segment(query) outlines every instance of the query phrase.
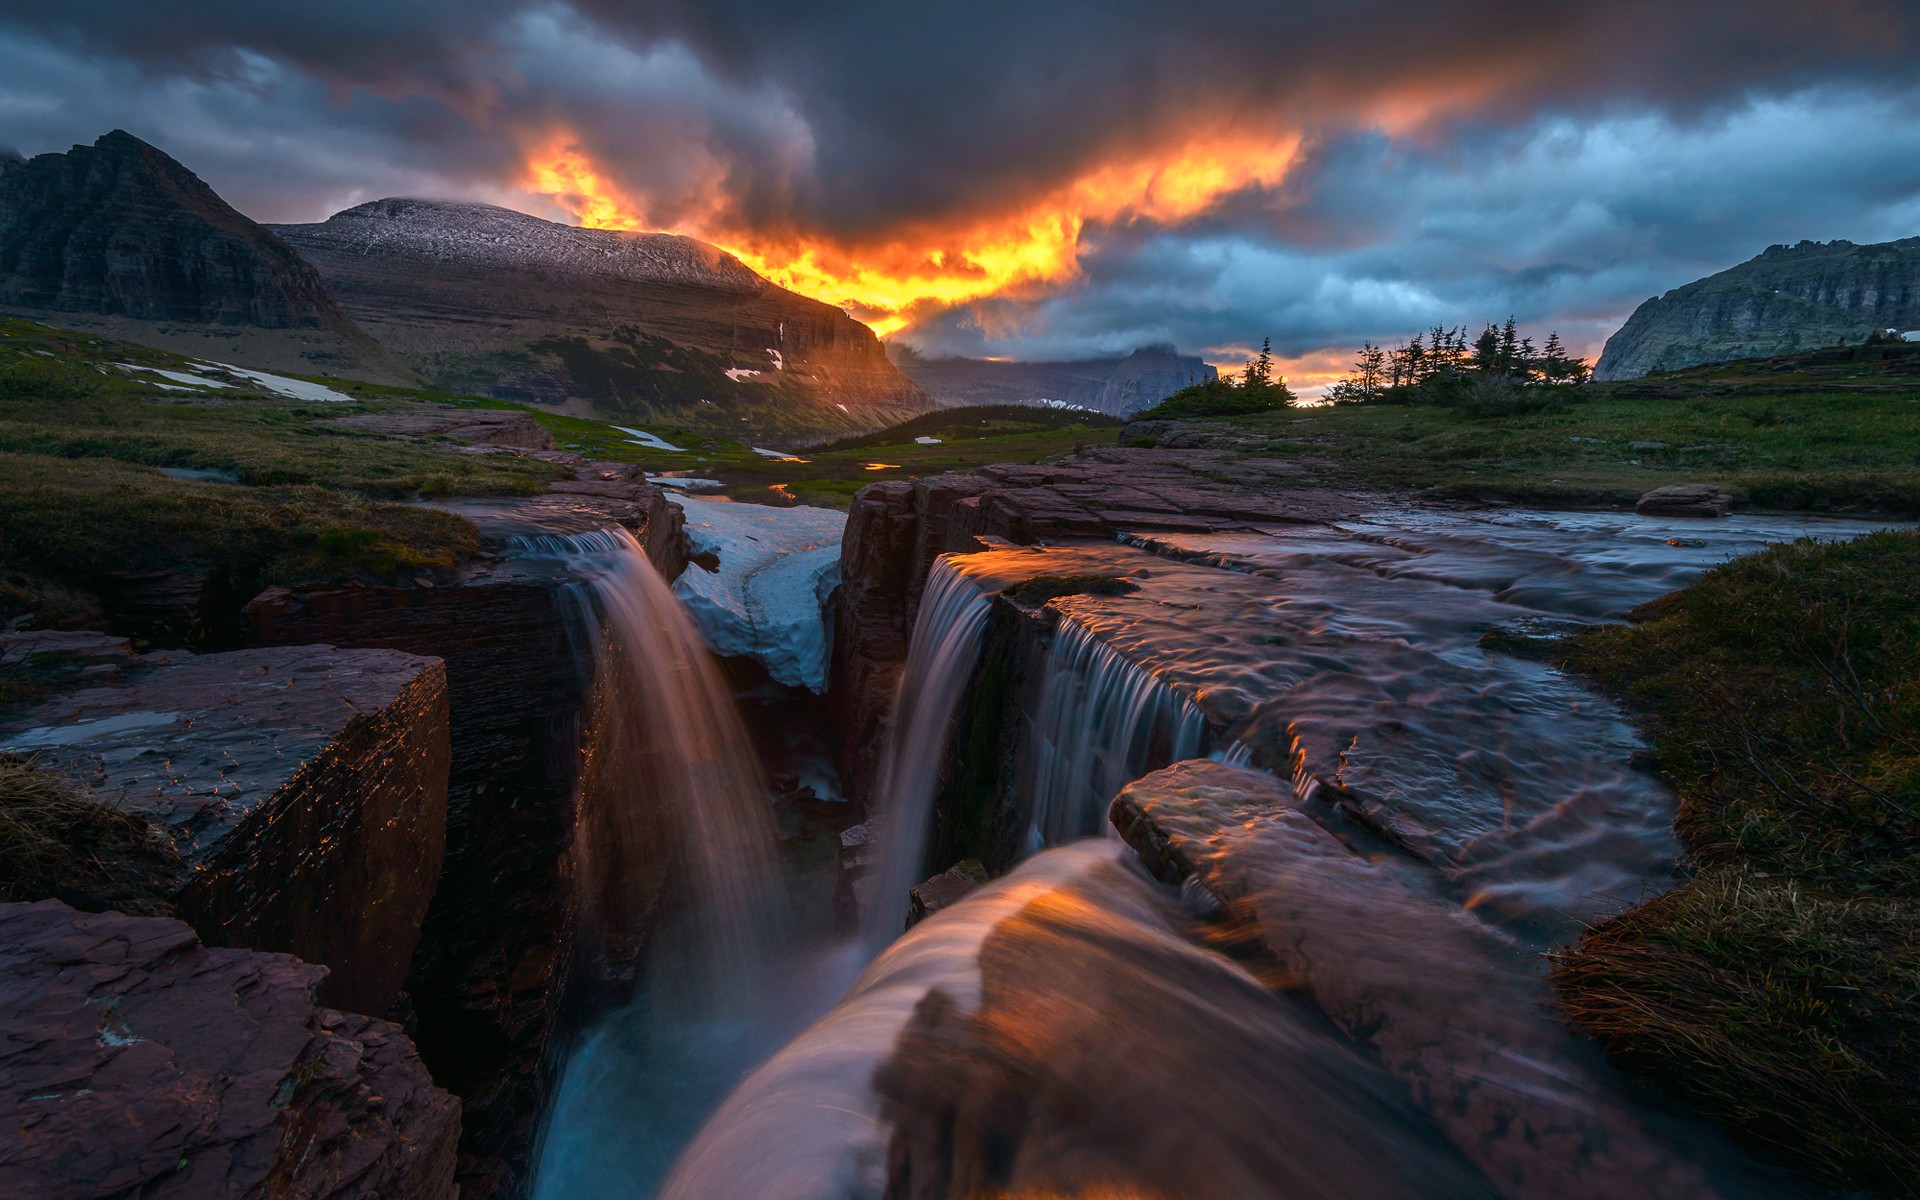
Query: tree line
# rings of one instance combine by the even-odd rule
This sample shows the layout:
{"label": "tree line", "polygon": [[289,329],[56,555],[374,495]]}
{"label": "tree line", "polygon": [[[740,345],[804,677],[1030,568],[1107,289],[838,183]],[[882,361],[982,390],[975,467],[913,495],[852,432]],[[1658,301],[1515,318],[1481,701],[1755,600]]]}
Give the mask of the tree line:
{"label": "tree line", "polygon": [[1411,392],[1436,393],[1435,399],[1470,383],[1497,380],[1512,386],[1563,386],[1584,383],[1592,377],[1588,361],[1568,354],[1556,330],[1549,335],[1544,344],[1536,347],[1532,338],[1520,335],[1511,315],[1503,325],[1489,324],[1469,342],[1464,327],[1437,326],[1392,349],[1365,343],[1348,375],[1328,390],[1328,400],[1354,404],[1392,398]]}

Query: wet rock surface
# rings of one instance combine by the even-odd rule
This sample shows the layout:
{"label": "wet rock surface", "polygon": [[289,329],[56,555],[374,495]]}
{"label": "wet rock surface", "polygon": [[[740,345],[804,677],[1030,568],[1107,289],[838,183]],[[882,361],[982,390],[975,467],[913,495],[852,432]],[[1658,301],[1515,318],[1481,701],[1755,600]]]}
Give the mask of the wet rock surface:
{"label": "wet rock surface", "polygon": [[881,730],[893,697],[928,570],[940,553],[977,551],[984,537],[1024,545],[1070,541],[1110,541],[1126,530],[1203,532],[1246,529],[1262,525],[1321,522],[1378,508],[1382,496],[1299,487],[1299,468],[1281,459],[1237,457],[1223,450],[1117,448],[1090,449],[1056,464],[988,466],[975,473],[872,485],[858,493],[851,507],[842,546],[841,585],[835,604],[831,679],[838,726],[842,732],[841,766],[856,797],[866,795],[877,767]]}
{"label": "wet rock surface", "polygon": [[1129,785],[1113,802],[1113,823],[1163,882],[1195,881],[1270,954],[1274,968],[1346,1033],[1368,1047],[1452,1141],[1507,1196],[1600,1198],[1724,1194],[1697,1161],[1713,1152],[1711,1135],[1697,1134],[1676,1148],[1673,1130],[1659,1130],[1618,1098],[1596,1056],[1548,1020],[1529,974],[1511,944],[1426,891],[1419,875],[1389,856],[1364,857],[1311,817],[1291,790],[1266,773],[1199,761],[1178,764]]}
{"label": "wet rock surface", "polygon": [[[322,992],[329,1003],[384,1013],[399,994],[441,866],[448,757],[446,676],[440,661],[397,651],[347,650],[321,645],[196,656],[180,652],[123,657],[109,639],[94,662],[44,700],[11,711],[0,725],[0,748],[62,771],[92,789],[96,798],[140,817],[167,834],[183,858],[168,901],[210,943],[289,952],[334,968]],[[87,653],[83,647],[65,646],[68,657]]]}
{"label": "wet rock surface", "polygon": [[1642,495],[1636,504],[1635,512],[1641,515],[1702,518],[1724,517],[1731,507],[1732,497],[1718,485],[1707,483],[1666,485]]}
{"label": "wet rock surface", "polygon": [[515,562],[505,553],[510,538],[619,525],[633,532],[661,573],[671,579],[686,563],[681,511],[629,464],[591,462],[566,455],[576,477],[539,496],[503,501],[460,501],[446,505],[475,522],[494,554],[442,586],[270,588],[245,610],[252,639],[267,646],[320,642],[430,653],[446,662],[451,731],[446,860],[406,987],[417,1019],[415,1040],[438,1081],[461,1097],[466,1117],[460,1175],[464,1196],[512,1194],[521,1186],[550,1084],[576,945],[576,908],[567,850],[576,833],[580,756],[592,680],[581,671],[551,574]]}
{"label": "wet rock surface", "polygon": [[222,1195],[311,1197],[315,1200],[451,1200],[460,1105],[432,1082],[398,1026],[316,1005],[313,994],[325,971],[285,955],[203,946],[181,921],[84,913],[50,902],[0,905],[0,1095],[13,1112],[0,1129],[0,1194],[58,1200],[134,1195],[169,1200]]}
{"label": "wet rock surface", "polygon": [[962,861],[910,890],[907,926],[910,927],[922,920],[957,903],[988,880],[987,870],[978,860],[969,859]]}

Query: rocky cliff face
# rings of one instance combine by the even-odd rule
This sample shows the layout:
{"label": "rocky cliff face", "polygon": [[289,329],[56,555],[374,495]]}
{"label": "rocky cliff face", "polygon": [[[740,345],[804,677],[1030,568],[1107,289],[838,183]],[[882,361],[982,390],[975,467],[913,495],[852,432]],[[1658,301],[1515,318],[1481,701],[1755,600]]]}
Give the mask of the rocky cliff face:
{"label": "rocky cliff face", "polygon": [[605,413],[692,421],[723,420],[737,433],[744,415],[754,429],[772,433],[868,428],[897,421],[928,406],[922,389],[893,368],[871,331],[836,308],[778,288],[714,247],[684,237],[575,228],[492,206],[391,199],[359,205],[318,224],[271,227],[317,267],[348,313],[410,365],[447,389],[549,404],[587,404]]}
{"label": "rocky cliff face", "polygon": [[1112,449],[1089,450],[1057,464],[987,467],[973,473],[870,485],[855,496],[842,544],[841,589],[835,594],[830,696],[840,731],[841,767],[855,796],[865,798],[871,785],[927,573],[940,553],[980,550],[983,537],[1024,545],[1080,540],[1110,543],[1120,532],[1137,530],[1206,531],[1331,518],[1365,507],[1354,496],[1296,487],[1292,465],[1280,460],[1228,458],[1229,449]]}
{"label": "rocky cliff face", "polygon": [[0,307],[16,312],[56,317],[62,325],[91,328],[189,354],[260,367],[346,375],[383,382],[408,382],[408,374],[351,322],[328,295],[319,275],[280,239],[230,207],[199,178],[158,149],[120,130],[66,153],[41,155],[0,171]]}
{"label": "rocky cliff face", "polygon": [[1646,301],[1608,342],[1594,373],[1598,380],[1620,380],[1705,363],[1798,353],[1842,342],[1857,343],[1876,331],[1920,329],[1920,237],[1862,247],[1846,241],[1775,246],[1751,261]]}
{"label": "rocky cliff face", "polygon": [[[402,649],[436,655],[446,663],[452,736],[446,861],[407,985],[417,1022],[415,1039],[436,1080],[461,1097],[465,1114],[459,1178],[464,1197],[519,1195],[555,1070],[568,991],[578,956],[577,912],[569,847],[577,832],[576,794],[591,679],[583,676],[551,580],[499,561],[472,568],[449,586],[270,588],[246,608],[251,638],[263,645],[328,644]],[[587,464],[578,479],[540,498],[460,506],[487,533],[501,521],[544,528],[563,521],[621,524],[633,532],[669,579],[686,565],[678,511],[656,487],[627,480],[621,466]]]}
{"label": "rocky cliff face", "polygon": [[1142,410],[1184,387],[1218,377],[1218,371],[1197,357],[1180,355],[1170,349],[1150,347],[1137,350],[1127,357],[1054,362],[1002,362],[963,358],[925,358],[904,347],[893,353],[902,370],[928,391],[941,405],[1034,404],[1051,399],[1123,417]]}
{"label": "rocky cliff face", "polygon": [[0,1101],[12,1111],[0,1127],[0,1194],[61,1200],[134,1195],[166,1200],[211,1196],[305,1197],[325,1200],[453,1200],[459,1104],[434,1085],[399,1029],[387,1022],[316,1006],[313,994],[325,971],[285,955],[203,947],[184,923],[168,919],[78,913],[56,901],[0,905],[0,1075]]}

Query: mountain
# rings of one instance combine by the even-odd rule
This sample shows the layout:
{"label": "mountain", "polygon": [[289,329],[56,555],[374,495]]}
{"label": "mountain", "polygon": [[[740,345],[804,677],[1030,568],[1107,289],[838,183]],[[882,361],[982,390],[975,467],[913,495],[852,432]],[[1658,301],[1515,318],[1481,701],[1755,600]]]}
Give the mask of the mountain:
{"label": "mountain", "polygon": [[1181,388],[1219,376],[1217,370],[1196,357],[1179,355],[1172,347],[1144,347],[1124,357],[1052,362],[1011,362],[963,358],[925,358],[909,346],[899,345],[889,351],[901,369],[945,407],[991,404],[1034,404],[1049,400],[1073,404],[1118,416],[1126,416],[1151,406]]}
{"label": "mountain", "polygon": [[158,149],[118,129],[85,146],[32,158],[0,157],[0,309],[19,315],[57,318],[57,323],[210,359],[253,367],[348,376],[377,382],[414,383],[412,375],[356,326],[329,296],[319,275],[279,238],[230,207],[196,175]]}
{"label": "mountain", "polygon": [[490,205],[387,198],[348,209],[320,223],[271,227],[315,266],[347,313],[408,364],[442,388],[640,419],[668,419],[772,435],[874,427],[906,418],[931,406],[923,390],[894,368],[870,330],[837,308],[779,288],[718,248],[685,237],[576,228]]}
{"label": "mountain", "polygon": [[1859,342],[1875,331],[1920,329],[1920,237],[1872,245],[1802,241],[1796,246],[1775,245],[1752,260],[1644,302],[1608,342],[1594,373],[1598,380],[1618,380],[1705,363],[1788,354],[1843,342]]}

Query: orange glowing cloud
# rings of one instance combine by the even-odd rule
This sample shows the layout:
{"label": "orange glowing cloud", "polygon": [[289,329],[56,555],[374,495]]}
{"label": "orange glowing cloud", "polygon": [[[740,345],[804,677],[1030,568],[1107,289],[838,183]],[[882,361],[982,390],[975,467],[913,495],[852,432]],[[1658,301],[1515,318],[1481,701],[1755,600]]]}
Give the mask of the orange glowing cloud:
{"label": "orange glowing cloud", "polygon": [[[1069,283],[1079,274],[1082,231],[1091,223],[1176,222],[1201,214],[1235,191],[1282,183],[1299,154],[1301,139],[1295,135],[1218,134],[1186,140],[1158,153],[1102,165],[1008,211],[912,227],[859,243],[845,243],[788,230],[747,229],[719,208],[698,219],[681,218],[668,229],[716,244],[779,285],[846,309],[883,336],[910,327],[918,314],[992,296],[1016,296]],[[528,155],[522,186],[556,203],[583,226],[625,230],[654,230],[642,199],[622,189],[573,139],[561,134]]]}

